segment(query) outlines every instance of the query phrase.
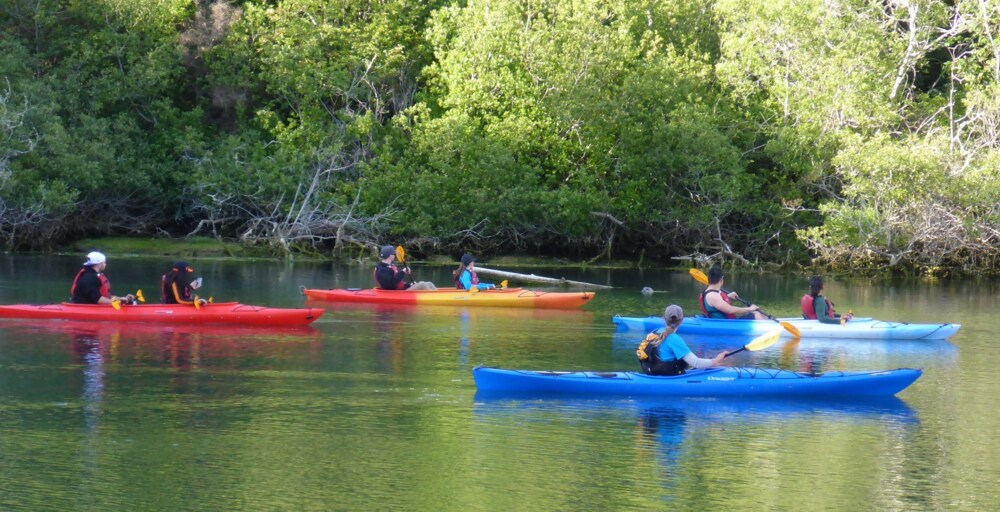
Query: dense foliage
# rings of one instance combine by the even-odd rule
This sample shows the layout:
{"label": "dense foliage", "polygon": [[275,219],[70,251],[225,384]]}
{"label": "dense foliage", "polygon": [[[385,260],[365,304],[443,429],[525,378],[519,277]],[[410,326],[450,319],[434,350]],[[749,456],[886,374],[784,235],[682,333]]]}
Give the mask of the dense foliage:
{"label": "dense foliage", "polygon": [[207,234],[272,247],[278,252],[365,248],[389,241],[430,252],[485,251],[568,255],[585,259],[613,257],[817,265],[1000,273],[1000,2],[993,0],[874,2],[855,0],[675,0],[667,3],[626,0],[94,0],[0,0],[0,236],[7,249],[47,248],[85,236]]}

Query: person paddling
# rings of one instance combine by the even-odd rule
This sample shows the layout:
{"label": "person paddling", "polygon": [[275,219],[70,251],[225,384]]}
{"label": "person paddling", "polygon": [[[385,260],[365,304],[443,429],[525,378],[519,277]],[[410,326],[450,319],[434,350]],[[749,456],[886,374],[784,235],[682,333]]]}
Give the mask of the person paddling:
{"label": "person paddling", "polygon": [[480,282],[474,268],[475,257],[467,253],[462,256],[460,264],[458,268],[452,272],[457,289],[470,290],[474,287],[480,290],[491,289],[496,288],[496,284]]}
{"label": "person paddling", "polygon": [[164,304],[171,304],[194,305],[196,300],[202,305],[208,304],[205,299],[195,299],[194,293],[201,285],[201,277],[194,278],[194,270],[186,261],[179,261],[174,263],[170,271],[161,277],[161,299]]}
{"label": "person paddling", "polygon": [[433,283],[424,281],[407,283],[405,279],[409,274],[409,268],[400,269],[393,264],[396,256],[396,252],[394,247],[390,245],[386,245],[381,248],[380,253],[381,260],[376,266],[374,273],[375,280],[378,287],[387,290],[435,290],[436,286]]}
{"label": "person paddling", "polygon": [[853,318],[853,314],[849,313],[844,315],[841,315],[835,312],[833,303],[822,294],[824,287],[824,282],[822,277],[818,275],[813,275],[809,281],[810,291],[802,297],[800,303],[804,319],[811,319],[818,320],[822,323],[833,324],[839,323],[843,324]]}
{"label": "person paddling", "polygon": [[709,359],[697,357],[690,349],[685,342],[676,332],[684,317],[682,308],[674,303],[666,307],[663,317],[666,323],[666,327],[655,330],[648,334],[636,350],[636,354],[643,372],[649,375],[661,375],[666,376],[683,374],[689,368],[707,368],[720,365],[723,359],[727,356],[728,352],[724,351]]}
{"label": "person paddling", "polygon": [[135,304],[136,298],[131,293],[121,298],[112,294],[110,281],[103,273],[107,266],[106,255],[96,251],[87,254],[87,260],[83,263],[83,267],[77,274],[71,287],[71,302],[78,304],[111,304],[116,301],[126,304]]}
{"label": "person paddling", "polygon": [[724,275],[722,269],[714,265],[709,271],[707,276],[709,284],[699,297],[699,302],[701,310],[706,317],[713,318],[746,319],[768,320],[767,316],[759,311],[757,305],[751,304],[746,307],[738,307],[731,304],[731,300],[736,300],[740,296],[735,292],[726,292],[722,289],[724,281]]}

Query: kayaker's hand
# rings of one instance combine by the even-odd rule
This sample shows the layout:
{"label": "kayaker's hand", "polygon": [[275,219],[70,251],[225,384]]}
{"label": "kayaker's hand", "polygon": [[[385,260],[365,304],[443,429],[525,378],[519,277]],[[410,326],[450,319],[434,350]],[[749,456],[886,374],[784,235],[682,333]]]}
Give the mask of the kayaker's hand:
{"label": "kayaker's hand", "polygon": [[737,292],[733,291],[734,292],[730,292],[727,294],[728,296],[731,300],[735,300],[738,299],[739,296]]}
{"label": "kayaker's hand", "polygon": [[132,294],[127,294],[122,300],[123,303],[133,305],[136,303],[136,297]]}
{"label": "kayaker's hand", "polygon": [[755,305],[756,304],[752,304],[746,308],[750,311],[748,312],[754,312],[759,310],[759,306]]}
{"label": "kayaker's hand", "polygon": [[208,304],[208,302],[206,299],[202,299],[200,298],[196,300],[198,301],[200,305],[204,306]]}
{"label": "kayaker's hand", "polygon": [[729,353],[728,351],[722,351],[716,356],[712,359],[712,362],[713,366],[717,366],[721,364],[724,359]]}

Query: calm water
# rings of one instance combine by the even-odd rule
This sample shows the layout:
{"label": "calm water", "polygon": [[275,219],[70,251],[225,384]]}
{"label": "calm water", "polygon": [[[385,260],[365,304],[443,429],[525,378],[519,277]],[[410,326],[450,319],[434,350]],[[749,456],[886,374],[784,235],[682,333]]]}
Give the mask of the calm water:
{"label": "calm water", "polygon": [[[881,281],[830,279],[826,292],[842,309],[884,320],[962,323],[962,330],[948,342],[807,341],[734,357],[738,364],[797,369],[809,363],[828,369],[926,368],[924,377],[896,398],[874,402],[749,400],[479,400],[469,371],[477,364],[538,369],[635,370],[634,351],[638,335],[616,334],[610,319],[615,314],[656,315],[671,301],[693,313],[698,287],[686,273],[533,269],[536,274],[614,285],[581,310],[555,311],[357,306],[315,303],[328,312],[310,328],[167,327],[77,322],[0,320],[0,510],[963,510],[996,510],[1000,491],[1000,388],[992,370],[1000,364],[994,333],[1000,328],[996,283],[983,281]],[[218,299],[291,308],[305,304],[298,287],[369,287],[372,270],[323,264],[193,261],[205,281],[204,293]],[[82,258],[0,256],[0,303],[44,303],[62,300]],[[732,275],[726,284],[778,315],[795,315],[806,276]],[[112,255],[107,272],[119,294],[141,289],[155,301],[158,278],[170,261],[156,259],[119,259]],[[740,346],[739,340],[688,340],[701,356]],[[417,277],[447,284],[451,268],[417,267]],[[658,291],[648,299],[638,292],[645,285]]]}

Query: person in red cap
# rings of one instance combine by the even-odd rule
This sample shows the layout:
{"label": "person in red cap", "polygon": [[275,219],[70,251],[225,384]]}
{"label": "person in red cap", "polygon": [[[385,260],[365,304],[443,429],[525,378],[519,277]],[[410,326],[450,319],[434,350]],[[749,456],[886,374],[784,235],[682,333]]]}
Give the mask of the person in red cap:
{"label": "person in red cap", "polygon": [[131,294],[121,297],[116,296],[112,294],[110,281],[103,273],[107,265],[105,254],[95,251],[89,253],[83,267],[76,276],[71,287],[71,302],[79,304],[111,304],[115,301],[128,304],[135,303],[135,296]]}
{"label": "person in red cap", "polygon": [[394,263],[396,252],[392,245],[386,245],[380,248],[380,261],[376,266],[374,273],[375,280],[378,287],[385,290],[435,290],[436,286],[432,283],[427,281],[415,282],[410,277],[410,282],[406,282],[406,277],[410,275],[409,268],[399,269]]}
{"label": "person in red cap", "polygon": [[170,271],[161,277],[161,288],[162,302],[165,304],[174,304],[193,305],[196,300],[203,305],[208,303],[205,299],[195,299],[194,292],[201,284],[201,277],[195,278],[193,276],[194,269],[186,262],[182,261],[175,262]]}

